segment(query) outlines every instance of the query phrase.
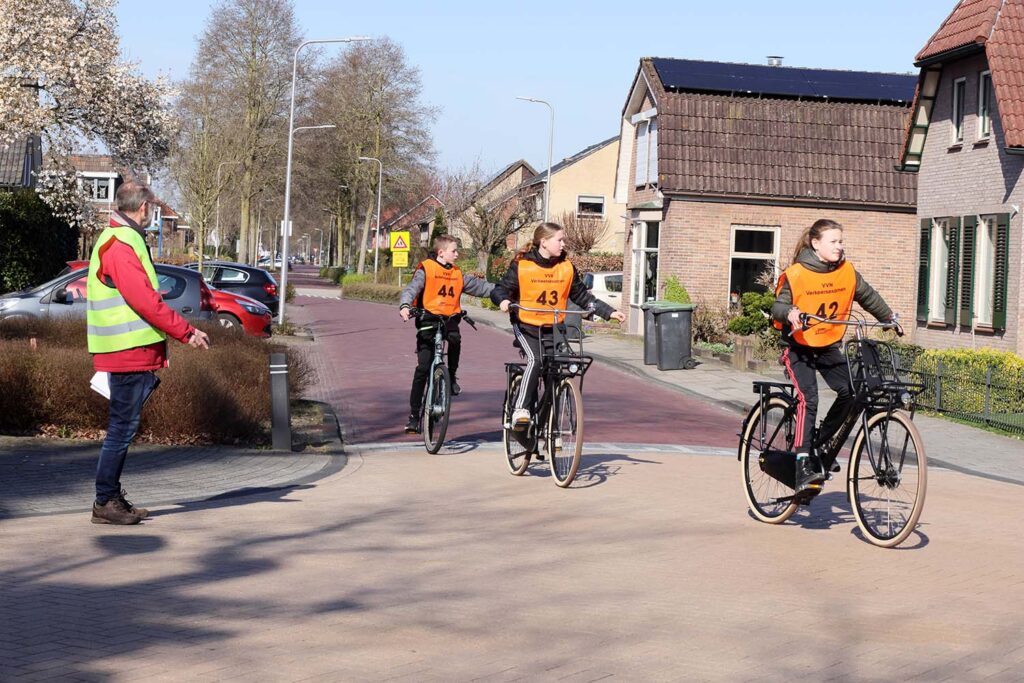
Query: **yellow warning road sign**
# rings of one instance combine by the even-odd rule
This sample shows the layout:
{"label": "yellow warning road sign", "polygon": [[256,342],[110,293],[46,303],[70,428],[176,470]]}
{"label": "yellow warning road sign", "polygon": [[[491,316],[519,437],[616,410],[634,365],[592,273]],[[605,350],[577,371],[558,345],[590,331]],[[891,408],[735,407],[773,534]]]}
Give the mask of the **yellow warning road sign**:
{"label": "yellow warning road sign", "polygon": [[391,251],[399,252],[408,252],[410,249],[410,235],[409,231],[403,231],[399,232],[390,232],[390,247]]}
{"label": "yellow warning road sign", "polygon": [[397,251],[392,253],[392,267],[403,268],[408,267],[409,261],[409,253],[406,251]]}

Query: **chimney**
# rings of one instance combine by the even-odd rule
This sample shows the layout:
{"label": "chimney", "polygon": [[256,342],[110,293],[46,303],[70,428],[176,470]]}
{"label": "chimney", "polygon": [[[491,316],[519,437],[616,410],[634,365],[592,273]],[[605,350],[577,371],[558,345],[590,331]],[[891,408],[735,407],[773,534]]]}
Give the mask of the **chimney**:
{"label": "chimney", "polygon": [[767,56],[767,62],[768,66],[777,67],[782,66],[782,62],[783,56],[769,55],[771,56]]}

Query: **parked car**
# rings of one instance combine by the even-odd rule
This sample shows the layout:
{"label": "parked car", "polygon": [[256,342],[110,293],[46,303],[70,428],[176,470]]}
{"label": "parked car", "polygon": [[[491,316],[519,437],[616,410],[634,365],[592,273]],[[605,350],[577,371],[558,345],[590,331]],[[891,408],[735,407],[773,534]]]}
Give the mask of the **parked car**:
{"label": "parked car", "polygon": [[[0,296],[0,320],[19,318],[36,318],[62,315],[86,318],[86,286],[88,269],[73,261],[62,273],[55,278],[38,286]],[[194,320],[207,320],[213,318],[212,292],[197,272],[184,268],[159,263],[154,265],[158,280],[158,290],[166,303],[185,317]]]}
{"label": "parked car", "polygon": [[596,272],[584,274],[584,282],[586,286],[596,298],[621,311],[622,301],[623,276],[622,272]]}
{"label": "parked car", "polygon": [[[202,274],[211,287],[237,294],[241,294],[256,300],[269,308],[272,314],[278,313],[279,295],[277,282],[272,274],[264,269],[234,262],[204,261]],[[199,265],[193,262],[185,266],[196,271]]]}
{"label": "parked car", "polygon": [[272,315],[270,309],[256,300],[246,296],[222,290],[212,289],[212,304],[217,322],[223,327],[230,329],[239,328],[251,335],[261,337],[270,337],[272,333]]}

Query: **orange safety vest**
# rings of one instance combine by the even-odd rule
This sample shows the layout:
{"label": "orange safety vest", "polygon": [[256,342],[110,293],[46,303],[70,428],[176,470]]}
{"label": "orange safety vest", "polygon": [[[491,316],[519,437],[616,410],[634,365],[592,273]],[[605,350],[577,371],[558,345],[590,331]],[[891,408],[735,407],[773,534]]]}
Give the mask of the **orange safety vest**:
{"label": "orange safety vest", "polygon": [[[777,296],[785,280],[789,282],[794,304],[800,311],[832,319],[849,320],[856,288],[856,271],[849,262],[845,262],[834,271],[823,273],[815,272],[799,264],[790,265],[780,277],[776,290]],[[819,348],[828,346],[841,340],[846,332],[846,326],[812,322],[808,328],[793,332],[792,337],[799,344]],[[782,323],[774,321],[775,329],[782,329]]]}
{"label": "orange safety vest", "polygon": [[[566,310],[573,279],[574,268],[568,260],[564,260],[551,267],[544,267],[523,257],[518,263],[519,298],[521,305],[531,308],[556,309]],[[554,315],[529,311],[519,310],[518,317],[521,322],[535,326],[550,325],[554,323]],[[559,313],[557,322],[562,323],[565,318],[565,313]]]}
{"label": "orange safety vest", "polygon": [[421,304],[424,309],[433,314],[444,316],[453,316],[461,311],[461,297],[464,285],[462,271],[455,265],[448,269],[432,258],[421,262],[416,268],[423,270],[425,275],[425,285],[421,297]]}

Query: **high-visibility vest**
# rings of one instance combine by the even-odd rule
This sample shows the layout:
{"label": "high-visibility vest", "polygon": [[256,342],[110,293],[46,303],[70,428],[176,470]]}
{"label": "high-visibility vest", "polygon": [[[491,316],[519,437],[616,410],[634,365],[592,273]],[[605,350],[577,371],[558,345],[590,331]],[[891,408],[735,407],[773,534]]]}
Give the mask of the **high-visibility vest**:
{"label": "high-visibility vest", "polygon": [[421,262],[416,268],[423,270],[425,275],[425,285],[421,297],[421,306],[430,313],[442,316],[453,316],[461,311],[461,297],[464,285],[463,275],[460,269],[454,265],[448,269],[432,258]]}
{"label": "high-visibility vest", "polygon": [[139,316],[128,304],[116,287],[109,286],[99,278],[101,247],[111,239],[115,239],[131,247],[138,257],[154,289],[158,289],[158,279],[143,237],[130,226],[110,226],[101,233],[92,252],[87,278],[87,333],[88,349],[90,353],[109,353],[144,346],[166,340],[166,335]]}
{"label": "high-visibility vest", "polygon": [[[564,260],[551,267],[544,267],[523,257],[518,262],[519,304],[531,308],[566,310],[573,279],[574,268],[568,260]],[[555,314],[550,314],[519,310],[518,317],[521,322],[535,326],[550,325],[555,322]],[[565,318],[565,313],[560,313],[556,322],[561,323]]]}
{"label": "high-visibility vest", "polygon": [[[788,280],[793,298],[793,305],[803,312],[830,319],[849,320],[856,288],[856,271],[849,262],[844,262],[838,269],[828,272],[815,272],[800,264],[791,265],[780,277],[776,290],[777,296],[784,282]],[[846,326],[811,322],[809,327],[793,332],[792,337],[799,344],[818,348],[828,346],[841,340],[846,332]],[[775,328],[782,329],[782,323],[774,321]]]}

